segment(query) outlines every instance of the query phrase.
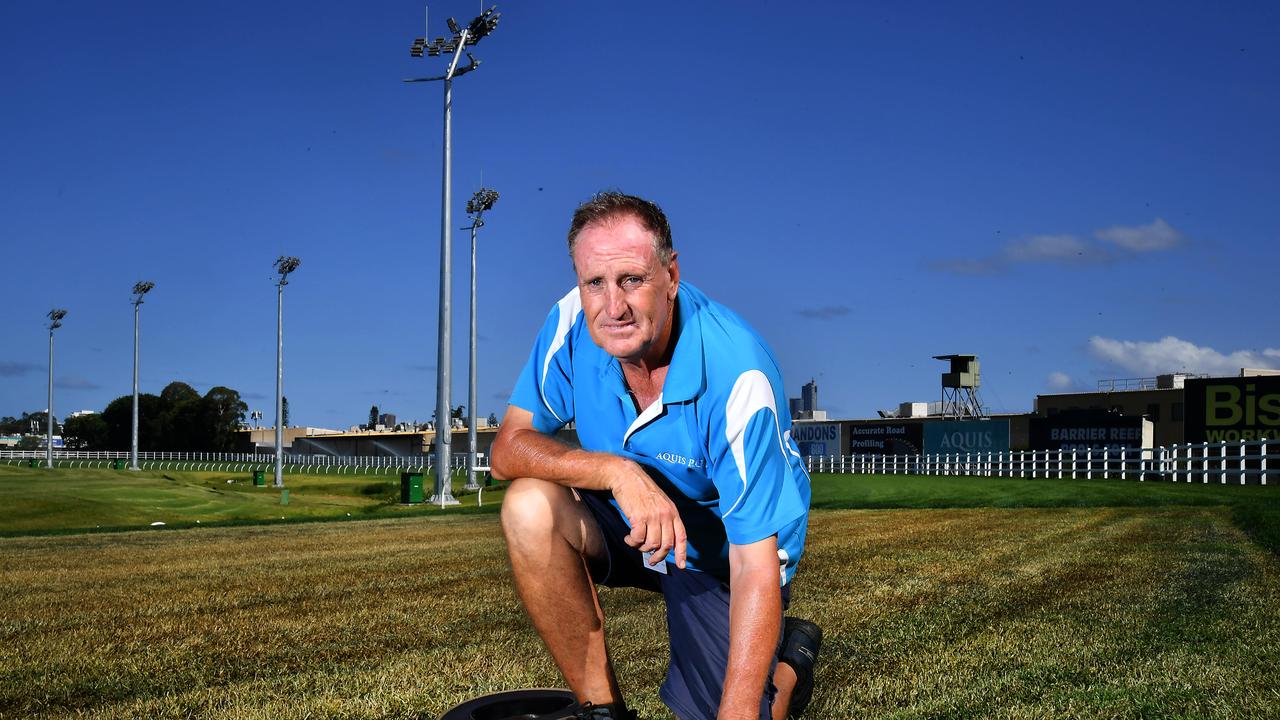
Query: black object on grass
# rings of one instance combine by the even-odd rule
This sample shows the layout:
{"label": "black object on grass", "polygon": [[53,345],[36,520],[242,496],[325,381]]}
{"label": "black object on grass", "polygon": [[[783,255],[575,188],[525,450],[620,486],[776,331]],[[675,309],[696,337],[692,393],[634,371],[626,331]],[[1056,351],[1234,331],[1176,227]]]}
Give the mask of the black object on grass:
{"label": "black object on grass", "polygon": [[576,707],[575,697],[570,690],[542,688],[499,692],[479,697],[463,703],[445,713],[440,720],[559,720],[572,717]]}

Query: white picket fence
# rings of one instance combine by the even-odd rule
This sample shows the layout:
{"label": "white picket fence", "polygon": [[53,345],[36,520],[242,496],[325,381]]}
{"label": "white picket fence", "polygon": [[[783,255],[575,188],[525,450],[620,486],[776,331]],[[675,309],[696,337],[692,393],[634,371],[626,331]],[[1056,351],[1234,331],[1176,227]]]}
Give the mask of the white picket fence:
{"label": "white picket fence", "polygon": [[1280,481],[1280,440],[1184,444],[1153,448],[1119,448],[1107,449],[996,451],[948,454],[817,456],[806,457],[808,471],[821,473],[953,475],[999,477],[1090,479],[1112,478],[1144,480],[1155,479],[1183,482],[1261,484]]}
{"label": "white picket fence", "polygon": [[[348,474],[416,472],[431,473],[434,467],[434,455],[408,456],[354,456],[304,455],[284,454],[283,461],[285,472],[307,474]],[[225,470],[246,471],[274,467],[274,455],[247,453],[177,452],[138,452],[139,465],[146,469],[171,470]],[[56,466],[98,467],[109,468],[117,460],[129,460],[130,452],[84,451],[54,450],[53,457]],[[8,465],[21,464],[37,459],[42,465],[46,458],[46,450],[0,450],[0,463]],[[450,464],[454,471],[466,470],[467,453],[454,453]]]}

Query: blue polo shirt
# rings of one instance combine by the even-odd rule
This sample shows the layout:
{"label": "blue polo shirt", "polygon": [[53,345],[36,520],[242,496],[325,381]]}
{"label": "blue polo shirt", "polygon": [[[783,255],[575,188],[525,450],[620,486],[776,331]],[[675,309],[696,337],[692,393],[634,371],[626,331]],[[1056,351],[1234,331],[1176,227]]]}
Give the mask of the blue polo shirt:
{"label": "blue polo shirt", "polygon": [[810,482],[791,434],[783,383],[775,358],[760,336],[739,317],[686,282],[680,282],[675,308],[675,347],[659,399],[638,413],[627,390],[619,361],[602,350],[590,337],[576,286],[552,308],[509,401],[532,414],[534,428],[549,435],[574,420],[582,448],[624,456],[648,468],[678,508],[688,535],[687,567],[728,579],[728,544],[749,544],[777,534],[782,585],[790,581],[803,551],[810,498]]}

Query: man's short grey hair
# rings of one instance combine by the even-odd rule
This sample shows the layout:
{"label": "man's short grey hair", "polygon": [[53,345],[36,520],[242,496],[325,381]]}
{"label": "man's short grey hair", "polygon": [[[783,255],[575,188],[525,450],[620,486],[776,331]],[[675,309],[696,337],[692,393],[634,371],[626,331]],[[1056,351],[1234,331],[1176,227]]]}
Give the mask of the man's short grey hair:
{"label": "man's short grey hair", "polygon": [[671,230],[665,214],[657,204],[649,200],[615,191],[601,191],[575,210],[568,234],[568,249],[572,260],[577,237],[584,228],[593,223],[628,216],[634,217],[654,236],[654,248],[660,262],[665,266],[669,265],[674,255]]}

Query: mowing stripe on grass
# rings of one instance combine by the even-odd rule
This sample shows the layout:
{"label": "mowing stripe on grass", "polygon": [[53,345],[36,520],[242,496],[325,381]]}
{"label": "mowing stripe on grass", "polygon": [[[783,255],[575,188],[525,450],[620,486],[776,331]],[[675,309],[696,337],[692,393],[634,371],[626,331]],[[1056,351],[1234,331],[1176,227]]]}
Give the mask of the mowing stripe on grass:
{"label": "mowing stripe on grass", "polygon": [[[433,718],[462,700],[484,692],[562,683],[513,594],[495,516],[439,516],[362,522],[0,539],[0,717]],[[1280,560],[1249,543],[1223,508],[1151,508],[816,510],[794,595],[793,613],[819,621],[827,636],[812,712],[814,718],[933,717],[1268,717],[1280,704],[1270,673],[1280,664]],[[661,599],[637,590],[603,590],[611,650],[627,697],[645,718],[669,718],[655,694],[667,661]]]}

